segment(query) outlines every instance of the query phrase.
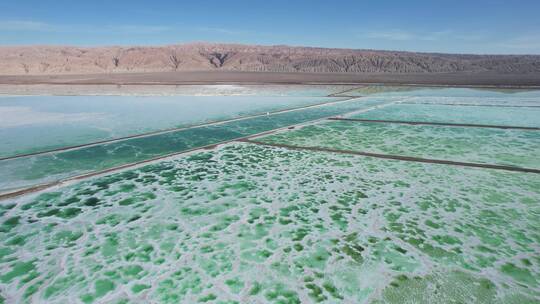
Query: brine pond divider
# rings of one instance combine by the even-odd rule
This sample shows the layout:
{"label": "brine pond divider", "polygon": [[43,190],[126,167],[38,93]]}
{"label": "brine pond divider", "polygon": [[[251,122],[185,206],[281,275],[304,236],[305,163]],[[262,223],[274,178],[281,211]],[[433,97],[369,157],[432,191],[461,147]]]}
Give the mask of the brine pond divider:
{"label": "brine pond divider", "polygon": [[211,121],[204,123],[184,127],[172,128],[137,134],[114,138],[83,144],[57,148],[47,150],[4,157],[0,157],[0,161],[10,160],[15,159],[46,154],[57,152],[73,150],[88,147],[122,141],[136,138],[140,138],[187,130],[196,128],[216,125],[255,118],[284,113],[323,106],[341,103],[351,101],[351,100],[360,98],[363,96],[355,96],[353,97],[348,97],[347,99],[330,101],[309,105],[260,113],[222,120]]}
{"label": "brine pond divider", "polygon": [[361,87],[356,87],[350,88],[346,90],[334,93],[327,95],[327,97],[347,97],[354,98],[359,96],[351,95],[347,95],[346,93],[360,89],[366,87],[364,86],[359,86]]}
{"label": "brine pond divider", "polygon": [[540,127],[509,126],[503,125],[494,125],[474,124],[454,123],[432,122],[409,121],[395,120],[386,120],[364,119],[343,118],[339,117],[332,117],[327,120],[342,121],[354,122],[369,123],[385,123],[396,124],[419,125],[444,126],[455,127],[487,128],[506,129],[528,130],[533,131],[540,131]]}
{"label": "brine pond divider", "polygon": [[237,141],[242,142],[265,146],[295,150],[300,150],[320,152],[324,152],[353,155],[387,159],[405,161],[425,163],[448,165],[467,167],[483,168],[519,172],[540,174],[540,169],[525,168],[519,167],[500,165],[477,163],[464,162],[435,159],[430,159],[415,157],[396,155],[392,155],[348,150],[344,150],[329,148],[309,146],[300,146],[285,144],[263,142],[246,138],[237,140]]}
{"label": "brine pond divider", "polygon": [[494,104],[482,104],[460,103],[443,103],[417,102],[403,102],[400,104],[419,105],[431,105],[438,106],[436,105],[453,106],[460,106],[481,107],[492,107],[513,108],[540,108],[540,105],[516,105]]}
{"label": "brine pond divider", "polygon": [[[12,199],[20,196],[45,190],[56,186],[60,186],[85,179],[104,175],[109,173],[128,169],[132,169],[169,158],[194,152],[213,149],[220,145],[241,141],[246,141],[250,139],[272,134],[280,131],[293,129],[299,126],[303,126],[324,121],[335,116],[333,115],[308,121],[290,125],[258,133],[227,140],[176,152],[136,162],[125,164],[118,166],[74,176],[28,187],[11,191],[0,193],[0,200]],[[315,107],[350,101],[361,97],[354,97],[354,98],[338,101],[330,102],[322,104],[299,108],[284,110],[280,110],[279,113],[288,112],[303,109],[310,107]],[[353,114],[362,112],[381,107],[381,105],[377,105],[372,107],[360,110],[356,110],[345,114]],[[254,116],[257,117],[266,115],[267,114]],[[242,119],[233,119],[233,121],[238,120]]]}

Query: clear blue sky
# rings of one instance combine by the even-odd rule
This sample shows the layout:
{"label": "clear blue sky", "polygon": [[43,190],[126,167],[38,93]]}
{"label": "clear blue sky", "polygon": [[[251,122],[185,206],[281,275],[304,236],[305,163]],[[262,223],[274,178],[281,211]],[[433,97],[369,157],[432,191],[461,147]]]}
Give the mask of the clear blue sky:
{"label": "clear blue sky", "polygon": [[279,44],[347,48],[359,48],[441,52],[540,54],[540,0],[455,0],[405,1],[316,0],[308,1],[283,0],[262,1],[258,0],[182,1],[156,0],[150,1],[128,0],[68,0],[1,0],[0,5],[0,45],[52,44],[93,46],[102,45],[144,45],[185,43],[194,41],[229,42],[270,45]]}

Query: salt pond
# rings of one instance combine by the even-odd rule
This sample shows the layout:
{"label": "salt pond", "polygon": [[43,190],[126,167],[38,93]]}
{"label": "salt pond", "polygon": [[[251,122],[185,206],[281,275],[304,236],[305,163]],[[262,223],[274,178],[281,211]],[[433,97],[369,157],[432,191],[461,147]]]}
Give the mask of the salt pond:
{"label": "salt pond", "polygon": [[264,142],[313,147],[318,147],[416,157],[478,163],[506,165],[529,168],[540,169],[540,131],[516,130],[506,130],[486,128],[477,128],[409,125],[388,123],[370,123],[351,121],[333,121],[325,123],[307,126],[293,132],[283,132],[269,137],[261,138]]}
{"label": "salt pond", "polygon": [[67,96],[12,96],[0,98],[0,157],[3,157],[89,143],[114,138],[122,137],[164,129],[175,128],[250,115],[340,100],[339,98],[317,97],[309,97],[227,96]]}
{"label": "salt pond", "polygon": [[505,108],[490,106],[466,106],[439,104],[410,104],[398,103],[391,106],[351,116],[352,118],[413,121],[428,122],[462,123],[469,124],[484,124],[509,126],[540,127],[540,104],[536,107],[505,107]]}
{"label": "salt pond", "polygon": [[12,189],[54,181],[83,174],[150,159],[199,147],[239,138],[267,131],[313,120],[360,110],[391,102],[396,98],[385,98],[381,97],[346,101],[288,112],[272,114],[208,126],[204,126],[160,134],[85,147],[78,149],[57,152],[0,161],[0,190]]}
{"label": "salt pond", "polygon": [[[405,303],[539,303],[540,294],[540,174],[396,160],[233,142],[208,150],[198,150],[147,165],[48,189],[42,192],[0,201],[0,302],[103,303]],[[423,126],[322,120],[307,126],[258,137],[256,141],[357,150],[375,149],[380,152],[538,168],[539,131]],[[35,173],[39,181],[49,173],[63,175],[80,169],[94,171],[110,156],[113,161],[104,167],[216,142],[334,115],[369,115],[370,119],[404,118],[383,116],[405,98],[415,98],[412,90],[404,92],[385,93],[337,105],[278,114],[164,137],[145,139],[92,150],[72,150],[69,155],[53,154],[45,160],[24,161],[18,169],[4,173],[14,162],[4,162],[0,181],[5,185]],[[432,97],[474,94],[476,99],[508,96],[503,93],[458,89],[432,89]],[[521,120],[519,113],[504,124],[537,125],[534,116]],[[505,117],[499,113],[478,112],[477,119],[490,124],[493,117]],[[446,122],[461,121],[464,113],[448,108]],[[415,120],[434,112],[416,108]],[[424,88],[417,93],[423,99],[431,99]],[[466,121],[475,122],[474,109]],[[74,165],[87,162],[89,166]]]}

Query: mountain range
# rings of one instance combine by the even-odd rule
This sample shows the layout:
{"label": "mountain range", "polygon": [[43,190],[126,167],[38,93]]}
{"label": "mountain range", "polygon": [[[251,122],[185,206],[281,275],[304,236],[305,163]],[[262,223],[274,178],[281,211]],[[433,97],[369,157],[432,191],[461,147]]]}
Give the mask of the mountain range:
{"label": "mountain range", "polygon": [[266,46],[231,44],[191,43],[182,45],[122,47],[115,46],[107,47],[41,46],[16,46],[0,47],[0,75],[55,75],[78,74],[127,73],[184,71],[218,71],[280,72],[333,73],[378,73],[405,74],[478,72],[519,74],[540,72],[540,55],[479,55],[428,53],[393,51],[343,49],[280,46]]}

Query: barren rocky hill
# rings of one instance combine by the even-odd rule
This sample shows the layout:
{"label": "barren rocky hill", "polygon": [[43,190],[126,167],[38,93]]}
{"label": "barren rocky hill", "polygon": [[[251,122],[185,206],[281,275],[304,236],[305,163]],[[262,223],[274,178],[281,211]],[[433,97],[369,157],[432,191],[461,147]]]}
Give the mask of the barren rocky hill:
{"label": "barren rocky hill", "polygon": [[0,47],[0,75],[86,74],[140,72],[193,71],[223,70],[228,71],[299,72],[348,73],[438,73],[472,72],[525,73],[540,72],[540,55],[467,55],[423,53],[363,50],[314,48],[279,46],[253,46],[249,45],[196,43],[190,44],[156,47],[99,47],[93,48],[50,46]]}

